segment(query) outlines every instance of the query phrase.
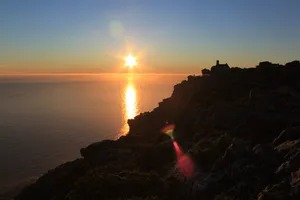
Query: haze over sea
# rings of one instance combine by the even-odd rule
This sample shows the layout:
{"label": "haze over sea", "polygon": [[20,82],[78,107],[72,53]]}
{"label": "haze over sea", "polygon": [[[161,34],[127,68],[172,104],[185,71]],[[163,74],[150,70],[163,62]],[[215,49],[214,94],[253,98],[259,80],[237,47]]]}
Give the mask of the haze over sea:
{"label": "haze over sea", "polygon": [[115,139],[128,131],[127,119],[132,118],[141,112],[150,111],[157,106],[162,99],[171,96],[174,85],[187,77],[185,75],[147,75],[125,74],[101,74],[103,75],[35,76],[0,76],[0,158],[1,162],[0,169],[0,185],[9,184],[39,176],[62,163],[80,157],[79,149],[102,139]]}

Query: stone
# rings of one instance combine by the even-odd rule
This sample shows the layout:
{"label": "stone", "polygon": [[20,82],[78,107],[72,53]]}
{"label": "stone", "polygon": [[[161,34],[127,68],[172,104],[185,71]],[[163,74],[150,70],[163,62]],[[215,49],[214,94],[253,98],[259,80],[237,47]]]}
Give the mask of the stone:
{"label": "stone", "polygon": [[296,126],[298,127],[294,127],[288,128],[282,131],[279,136],[274,139],[273,144],[275,146],[276,146],[286,141],[287,140],[294,140],[300,138],[300,126]]}

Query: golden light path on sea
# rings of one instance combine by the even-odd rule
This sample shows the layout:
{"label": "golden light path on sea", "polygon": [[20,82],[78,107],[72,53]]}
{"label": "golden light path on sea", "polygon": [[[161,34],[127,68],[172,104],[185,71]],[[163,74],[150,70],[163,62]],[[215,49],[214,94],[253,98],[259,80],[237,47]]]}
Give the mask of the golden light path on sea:
{"label": "golden light path on sea", "polygon": [[123,126],[121,129],[121,135],[119,136],[125,135],[128,133],[129,129],[129,127],[127,123],[128,119],[132,119],[137,115],[139,111],[138,110],[137,93],[132,76],[130,75],[128,75],[126,87],[125,87],[123,95],[123,114],[122,112],[123,118]]}

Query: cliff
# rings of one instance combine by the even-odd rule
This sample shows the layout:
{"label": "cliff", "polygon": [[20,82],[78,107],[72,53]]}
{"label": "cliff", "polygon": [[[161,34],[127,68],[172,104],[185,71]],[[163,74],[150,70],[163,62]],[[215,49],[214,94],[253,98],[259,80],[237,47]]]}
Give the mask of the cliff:
{"label": "cliff", "polygon": [[[300,199],[300,64],[297,60],[283,65],[262,62],[255,68],[244,69],[214,66],[213,70],[203,70],[203,76],[190,76],[185,80],[175,86],[171,97],[163,100],[152,112],[143,113],[128,122],[130,129],[129,133],[115,141],[107,140],[96,143],[80,150],[82,158],[61,165],[42,176],[33,184],[23,190],[15,199],[20,200],[50,200],[67,199],[71,200],[92,199],[128,200],[197,199]],[[177,151],[180,146],[183,155],[188,156],[193,164],[193,172],[188,176],[182,173]],[[160,131],[167,124],[174,124],[175,128],[173,134],[175,142],[167,135]]]}

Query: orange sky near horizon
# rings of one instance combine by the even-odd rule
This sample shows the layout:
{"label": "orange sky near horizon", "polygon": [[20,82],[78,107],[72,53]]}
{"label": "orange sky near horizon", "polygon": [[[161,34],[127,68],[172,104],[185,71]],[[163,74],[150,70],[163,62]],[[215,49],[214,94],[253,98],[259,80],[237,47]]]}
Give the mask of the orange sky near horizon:
{"label": "orange sky near horizon", "polygon": [[132,73],[181,73],[194,74],[201,73],[202,68],[210,68],[218,60],[222,63],[227,63],[232,67],[255,67],[260,61],[269,61],[282,64],[299,59],[300,41],[300,27],[295,25],[299,23],[300,13],[298,9],[300,5],[300,0],[287,3],[283,1],[246,1],[226,2],[222,0],[212,1],[180,1],[174,0],[171,5],[168,1],[137,1],[133,0],[87,1],[78,0],[66,1],[53,0],[48,2],[42,1],[21,1],[17,4],[13,1],[1,1],[0,12],[1,29],[0,34],[0,74],[87,73],[127,73],[124,57],[130,54],[137,58],[138,65],[132,69]]}

